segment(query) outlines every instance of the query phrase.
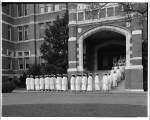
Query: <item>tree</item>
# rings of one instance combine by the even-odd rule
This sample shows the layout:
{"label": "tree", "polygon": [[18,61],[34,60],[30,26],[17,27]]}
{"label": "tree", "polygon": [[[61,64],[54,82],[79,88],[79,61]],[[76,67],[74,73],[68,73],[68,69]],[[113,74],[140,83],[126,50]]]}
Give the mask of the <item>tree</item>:
{"label": "tree", "polygon": [[56,19],[56,21],[52,24],[54,25],[48,25],[48,27],[49,28],[45,29],[45,34],[44,41],[40,48],[40,52],[42,53],[42,58],[46,60],[47,62],[45,66],[45,70],[49,73],[55,74],[58,73],[62,74],[63,73],[67,73],[68,65],[68,37],[69,39],[68,30],[69,32],[68,25],[68,10],[61,19],[58,15]]}

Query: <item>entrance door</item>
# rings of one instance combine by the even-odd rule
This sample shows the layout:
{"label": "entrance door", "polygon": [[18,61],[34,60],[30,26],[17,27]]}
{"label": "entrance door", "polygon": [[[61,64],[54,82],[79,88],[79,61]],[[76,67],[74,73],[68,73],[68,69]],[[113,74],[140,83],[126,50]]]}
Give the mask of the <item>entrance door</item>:
{"label": "entrance door", "polygon": [[122,57],[125,56],[126,50],[125,46],[121,45],[110,45],[99,49],[98,52],[98,70],[108,70],[112,69],[113,65],[113,62],[117,62],[119,59],[121,55]]}

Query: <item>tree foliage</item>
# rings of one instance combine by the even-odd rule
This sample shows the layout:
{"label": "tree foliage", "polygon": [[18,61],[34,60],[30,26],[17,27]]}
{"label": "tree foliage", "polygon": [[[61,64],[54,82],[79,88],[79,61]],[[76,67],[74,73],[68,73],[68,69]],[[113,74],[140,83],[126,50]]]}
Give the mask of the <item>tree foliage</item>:
{"label": "tree foliage", "polygon": [[41,45],[40,50],[42,54],[42,58],[46,60],[47,62],[47,66],[49,66],[49,68],[46,68],[46,71],[53,72],[51,71],[52,69],[54,73],[65,73],[67,72],[68,64],[68,37],[69,39],[68,33],[69,29],[68,28],[68,13],[67,11],[61,19],[58,15],[56,19],[56,21],[52,24],[54,25],[48,25],[48,27],[45,31],[44,43]]}

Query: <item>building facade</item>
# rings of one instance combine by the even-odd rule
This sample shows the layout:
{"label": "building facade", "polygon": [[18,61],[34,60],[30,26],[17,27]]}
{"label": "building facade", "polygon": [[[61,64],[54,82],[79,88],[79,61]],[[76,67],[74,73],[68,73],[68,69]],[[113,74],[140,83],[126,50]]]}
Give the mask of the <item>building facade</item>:
{"label": "building facade", "polygon": [[[72,3],[68,3],[69,17],[69,24],[68,55],[69,59],[68,78],[70,78],[72,74],[88,72],[96,72],[102,70],[106,70],[111,69],[113,62],[117,61],[120,56],[126,57],[125,78],[125,90],[134,90],[143,91],[143,77],[142,54],[142,40],[147,38],[147,20],[145,20],[142,27],[139,19],[135,18],[131,22],[127,22],[120,11],[118,11],[118,3],[112,3],[107,5],[102,9],[98,11],[94,18],[90,19],[90,12],[84,8],[87,7],[83,4]],[[39,51],[39,48],[43,41],[43,32],[47,24],[53,24],[57,15],[62,16],[65,11],[67,7],[65,3],[57,4],[4,4],[2,7],[2,71],[3,81],[6,79],[16,77],[22,72],[20,71],[27,69],[29,65],[35,63],[36,60],[38,63],[42,63],[41,55]],[[144,32],[141,31],[144,26]]]}
{"label": "building facade", "polygon": [[19,77],[22,72],[27,70],[29,66],[29,64],[33,64],[37,61],[37,64],[41,64],[45,62],[42,58],[41,60],[41,54],[39,50],[41,44],[43,43],[44,39],[44,30],[48,25],[46,24],[48,24],[52,25],[55,21],[57,15],[62,16],[66,11],[66,3],[60,3],[62,4],[57,3],[53,3],[37,4],[39,3],[31,4],[14,4],[2,3],[2,76],[3,82],[7,81],[15,77]]}

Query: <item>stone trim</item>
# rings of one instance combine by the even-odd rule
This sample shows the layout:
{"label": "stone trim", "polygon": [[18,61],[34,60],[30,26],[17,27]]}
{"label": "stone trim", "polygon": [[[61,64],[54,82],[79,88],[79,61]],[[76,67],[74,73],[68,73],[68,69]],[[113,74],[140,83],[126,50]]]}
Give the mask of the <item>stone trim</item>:
{"label": "stone trim", "polygon": [[76,37],[71,37],[67,40],[70,41],[76,41]]}
{"label": "stone trim", "polygon": [[2,76],[8,76],[10,78],[14,78],[14,76],[20,77],[19,76],[21,75],[19,74],[2,74]]}
{"label": "stone trim", "polygon": [[134,30],[133,32],[132,30],[132,35],[141,34],[142,34],[142,30]]}
{"label": "stone trim", "polygon": [[134,57],[130,58],[130,60],[141,59],[143,58],[141,57]]}
{"label": "stone trim", "polygon": [[70,68],[66,71],[71,72],[77,71],[77,68]]}
{"label": "stone trim", "polygon": [[125,69],[143,69],[143,66],[141,65],[134,65],[130,66],[126,66]]}
{"label": "stone trim", "polygon": [[78,62],[76,61],[69,61],[69,64],[73,64],[72,63],[76,64]]}
{"label": "stone trim", "polygon": [[79,38],[77,42],[79,45],[79,64],[78,68],[81,70],[83,70],[83,40],[89,36],[97,32],[104,30],[114,31],[117,32],[126,36],[126,65],[129,66],[130,66],[130,48],[131,44],[130,46],[131,33],[125,28],[118,26],[99,26],[97,27],[92,29],[82,34]]}
{"label": "stone trim", "polygon": [[125,91],[130,92],[144,92],[144,90],[142,89],[125,89]]}

